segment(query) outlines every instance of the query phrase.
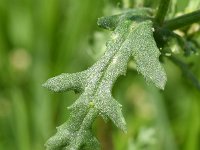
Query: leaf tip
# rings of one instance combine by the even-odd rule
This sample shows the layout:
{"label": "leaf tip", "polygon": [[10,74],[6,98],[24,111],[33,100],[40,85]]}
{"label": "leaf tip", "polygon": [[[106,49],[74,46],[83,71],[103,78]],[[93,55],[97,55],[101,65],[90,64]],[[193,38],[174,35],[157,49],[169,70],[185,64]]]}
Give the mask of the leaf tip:
{"label": "leaf tip", "polygon": [[159,76],[159,78],[158,82],[155,82],[156,87],[157,87],[162,90],[164,90],[166,85],[167,80],[167,76],[164,70],[162,71],[162,75]]}
{"label": "leaf tip", "polygon": [[47,81],[43,83],[42,86],[42,87],[47,88],[48,88],[48,86]]}
{"label": "leaf tip", "polygon": [[44,84],[43,82],[42,87],[47,88],[47,89],[55,92],[59,92],[60,90],[61,89],[57,86],[56,85],[56,84],[52,78],[50,79],[48,79]]}

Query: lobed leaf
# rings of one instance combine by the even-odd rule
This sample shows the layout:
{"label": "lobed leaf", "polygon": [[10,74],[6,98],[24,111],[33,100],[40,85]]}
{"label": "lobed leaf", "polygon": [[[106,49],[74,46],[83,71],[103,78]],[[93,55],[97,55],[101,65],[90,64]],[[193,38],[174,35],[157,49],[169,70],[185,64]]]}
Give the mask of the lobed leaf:
{"label": "lobed leaf", "polygon": [[45,87],[56,92],[71,90],[81,92],[80,96],[68,109],[71,111],[69,119],[66,123],[57,128],[57,133],[47,141],[46,146],[48,150],[60,150],[64,149],[68,150],[91,149],[100,149],[99,143],[92,133],[92,124],[97,116],[100,116],[111,119],[116,126],[125,132],[126,132],[126,123],[121,110],[121,106],[112,96],[112,88],[115,82],[120,75],[125,75],[126,73],[127,64],[131,56],[133,56],[137,65],[137,69],[148,81],[152,81],[159,88],[163,89],[166,81],[166,75],[158,59],[160,54],[153,37],[152,24],[151,20],[148,20],[140,15],[140,17],[135,17],[136,13],[136,10],[132,11],[129,11],[118,16],[118,20],[116,22],[116,16],[108,18],[104,18],[103,25],[105,27],[114,30],[109,41],[106,44],[106,52],[93,66],[82,72],[68,74],[68,73],[59,75],[48,80],[42,85]]}

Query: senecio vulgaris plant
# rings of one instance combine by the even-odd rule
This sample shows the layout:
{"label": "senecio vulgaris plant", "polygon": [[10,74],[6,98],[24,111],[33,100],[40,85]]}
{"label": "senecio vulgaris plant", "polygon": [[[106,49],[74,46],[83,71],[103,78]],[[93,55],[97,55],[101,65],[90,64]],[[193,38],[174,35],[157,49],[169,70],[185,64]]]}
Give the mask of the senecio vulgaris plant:
{"label": "senecio vulgaris plant", "polygon": [[79,98],[68,108],[71,112],[68,121],[57,128],[57,133],[48,140],[45,145],[48,150],[95,150],[100,149],[100,145],[92,131],[92,124],[97,116],[101,116],[106,121],[109,119],[119,128],[125,132],[127,132],[126,123],[121,111],[122,107],[112,96],[111,92],[114,84],[118,77],[126,74],[127,64],[133,56],[138,72],[149,82],[152,82],[157,88],[164,90],[167,79],[165,71],[160,62],[165,56],[171,60],[181,68],[186,74],[186,75],[199,90],[200,88],[199,83],[193,74],[188,70],[188,66],[183,62],[174,56],[167,43],[170,38],[175,38],[177,42],[185,51],[186,56],[187,55],[194,50],[190,47],[185,47],[186,40],[172,31],[174,30],[193,23],[199,21],[200,17],[200,11],[198,10],[192,13],[188,14],[166,21],[164,19],[166,15],[170,0],[161,0],[156,16],[153,9],[147,8],[139,8],[124,10],[121,14],[99,18],[97,24],[101,27],[112,31],[110,39],[106,44],[106,51],[102,57],[91,67],[81,72],[73,73],[64,73],[58,76],[51,78],[44,83],[43,86],[55,92],[60,92],[72,90],[81,94]]}

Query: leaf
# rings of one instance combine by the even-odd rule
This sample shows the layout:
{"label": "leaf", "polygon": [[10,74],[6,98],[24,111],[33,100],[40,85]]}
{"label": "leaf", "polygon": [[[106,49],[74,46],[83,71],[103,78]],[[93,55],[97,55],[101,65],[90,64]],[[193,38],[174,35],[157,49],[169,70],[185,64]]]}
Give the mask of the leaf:
{"label": "leaf", "polygon": [[153,10],[149,8],[137,8],[133,9],[130,9],[126,10],[125,9],[123,13],[117,15],[109,16],[98,18],[97,24],[99,27],[113,31],[118,25],[120,23],[126,20],[135,20],[136,18],[139,19],[137,18],[144,19],[151,19],[151,16],[153,12]]}
{"label": "leaf", "polygon": [[81,72],[79,73],[71,73],[73,74],[64,73],[58,76],[52,78],[48,80],[42,85],[45,87],[49,89],[54,91],[55,92],[61,92],[65,91],[74,90],[78,92],[79,92],[83,91],[85,82],[84,84],[85,79],[84,81],[85,72]]}
{"label": "leaf", "polygon": [[130,34],[128,38],[132,39],[134,42],[134,44],[131,44],[130,47],[132,47],[133,51],[133,56],[135,60],[137,67],[137,71],[143,75],[147,81],[150,81],[154,83],[156,87],[157,87],[164,90],[165,85],[167,80],[166,74],[163,67],[162,66],[159,61],[159,58],[160,52],[156,45],[153,35],[153,24],[150,20],[146,20],[146,21],[139,22],[133,30],[132,34]]}
{"label": "leaf", "polygon": [[[125,132],[126,132],[126,123],[121,110],[121,106],[112,96],[111,91],[115,82],[120,75],[125,75],[128,61],[133,54],[137,65],[137,70],[144,75],[147,80],[151,80],[158,87],[163,89],[166,79],[164,71],[158,60],[159,54],[160,54],[153,39],[152,22],[143,17],[139,18],[130,15],[130,11],[126,14],[123,14],[124,17],[122,17],[115,27],[110,39],[106,44],[106,52],[96,63],[85,71],[76,73],[59,75],[48,80],[42,85],[45,87],[56,92],[71,90],[77,91],[81,93],[80,97],[68,108],[71,111],[69,119],[66,123],[57,128],[57,133],[47,141],[46,146],[48,150],[60,150],[64,149],[68,150],[91,149],[100,149],[99,143],[92,133],[92,124],[97,116],[101,116],[106,119],[111,119],[116,126]],[[103,22],[106,23],[107,19]]]}

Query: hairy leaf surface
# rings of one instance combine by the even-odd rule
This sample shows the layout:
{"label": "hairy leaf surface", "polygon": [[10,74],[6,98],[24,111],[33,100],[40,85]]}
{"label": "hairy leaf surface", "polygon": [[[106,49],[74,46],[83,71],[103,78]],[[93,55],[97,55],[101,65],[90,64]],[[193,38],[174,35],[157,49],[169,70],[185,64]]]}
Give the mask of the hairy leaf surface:
{"label": "hairy leaf surface", "polygon": [[114,30],[109,41],[105,44],[107,48],[105,53],[93,66],[82,72],[68,74],[68,73],[59,75],[48,80],[43,86],[56,92],[60,92],[69,90],[73,90],[76,92],[81,92],[80,96],[69,108],[71,113],[68,121],[59,127],[57,133],[47,141],[46,146],[48,150],[60,150],[64,149],[68,150],[91,149],[100,149],[99,143],[92,132],[92,124],[97,116],[101,116],[105,119],[111,119],[116,126],[126,132],[126,123],[121,110],[121,106],[112,96],[111,91],[115,82],[120,75],[125,75],[126,73],[127,64],[131,56],[133,56],[137,65],[137,70],[148,80],[153,82],[159,88],[163,89],[166,81],[166,76],[164,70],[159,62],[158,58],[160,53],[153,38],[152,24],[151,20],[141,17],[134,17],[134,13],[123,13],[123,17],[115,23],[109,21],[117,18],[114,15],[112,19],[103,18],[106,20],[101,20],[104,24],[101,26],[107,25],[106,29],[111,25],[110,29]]}

